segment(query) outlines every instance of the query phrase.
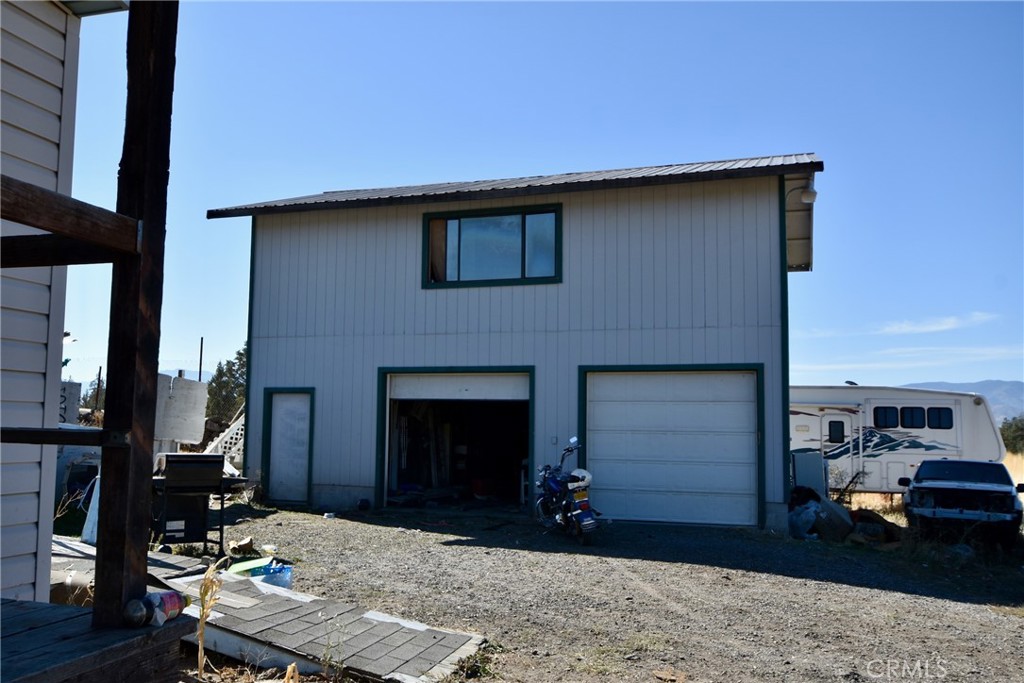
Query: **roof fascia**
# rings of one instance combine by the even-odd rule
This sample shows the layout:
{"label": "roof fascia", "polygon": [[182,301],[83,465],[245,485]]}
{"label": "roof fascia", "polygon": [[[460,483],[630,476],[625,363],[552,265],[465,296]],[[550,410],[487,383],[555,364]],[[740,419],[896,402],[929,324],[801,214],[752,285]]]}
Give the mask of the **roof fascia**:
{"label": "roof fascia", "polygon": [[345,209],[420,204],[445,203],[459,201],[486,200],[585,191],[591,191],[689,183],[717,180],[786,175],[800,172],[811,173],[823,170],[823,162],[819,161],[761,167],[744,168],[671,175],[559,183],[513,188],[476,191],[459,191],[444,193],[315,202],[311,203],[240,207],[207,210],[207,219]]}

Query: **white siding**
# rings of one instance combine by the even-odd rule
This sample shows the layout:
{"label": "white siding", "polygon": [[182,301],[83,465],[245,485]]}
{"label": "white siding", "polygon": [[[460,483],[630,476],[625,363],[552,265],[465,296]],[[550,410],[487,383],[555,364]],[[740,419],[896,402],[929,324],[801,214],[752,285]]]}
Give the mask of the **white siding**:
{"label": "white siding", "polygon": [[[617,190],[555,194],[522,199],[310,212],[256,217],[251,347],[250,424],[262,425],[264,387],[316,387],[316,425],[313,450],[314,504],[351,505],[358,498],[372,497],[376,471],[377,367],[535,366],[535,455],[541,461],[552,459],[551,437],[563,440],[578,430],[578,366],[762,363],[765,369],[766,500],[782,503],[782,373],[778,179],[770,177]],[[548,203],[563,204],[563,280],[562,284],[426,290],[421,287],[423,212]],[[261,453],[261,428],[249,430],[248,473],[255,476]]]}
{"label": "white siding", "polygon": [[[0,122],[0,162],[4,174],[59,192],[70,193],[76,87],[79,21],[52,2],[7,2],[0,4],[0,103],[3,118]],[[0,274],[0,336],[0,380],[2,384],[2,419],[4,426],[56,426],[59,402],[66,268],[7,269]],[[24,599],[49,599],[49,561],[56,448],[4,444],[0,458],[0,522],[2,529],[0,596]],[[31,229],[4,220],[1,233],[7,235],[32,233]]]}

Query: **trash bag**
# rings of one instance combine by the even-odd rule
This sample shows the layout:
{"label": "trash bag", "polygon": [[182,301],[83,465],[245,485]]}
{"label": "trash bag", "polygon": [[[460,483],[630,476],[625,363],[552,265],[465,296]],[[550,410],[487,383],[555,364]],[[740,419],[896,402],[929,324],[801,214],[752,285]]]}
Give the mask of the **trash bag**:
{"label": "trash bag", "polygon": [[820,510],[820,505],[817,501],[809,500],[804,504],[794,508],[788,515],[788,522],[790,534],[793,538],[802,540],[807,539],[816,539],[818,535],[809,533],[816,521]]}

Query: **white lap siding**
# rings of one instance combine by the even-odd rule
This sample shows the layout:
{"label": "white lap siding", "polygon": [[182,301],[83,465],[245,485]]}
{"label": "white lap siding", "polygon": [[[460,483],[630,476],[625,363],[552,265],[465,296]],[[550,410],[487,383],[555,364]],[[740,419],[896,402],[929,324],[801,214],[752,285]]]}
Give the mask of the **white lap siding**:
{"label": "white lap siding", "polygon": [[[0,123],[0,158],[3,174],[53,190],[70,194],[77,67],[79,19],[50,2],[5,2],[0,3],[0,94],[3,119]],[[0,275],[0,381],[4,427],[53,427],[58,420],[66,269],[58,268],[4,269]],[[56,447],[4,444],[0,456],[0,522],[2,529],[0,596],[22,599],[48,600]],[[27,234],[37,231],[4,220],[3,235]]]}

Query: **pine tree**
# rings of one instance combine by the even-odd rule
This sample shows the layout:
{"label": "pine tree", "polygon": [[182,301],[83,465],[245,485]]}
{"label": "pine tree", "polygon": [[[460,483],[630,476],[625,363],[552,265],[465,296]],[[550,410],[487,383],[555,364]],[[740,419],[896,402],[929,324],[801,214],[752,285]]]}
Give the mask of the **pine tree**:
{"label": "pine tree", "polygon": [[104,409],[105,403],[105,383],[100,376],[90,382],[87,392],[81,398],[81,403],[82,407],[94,410],[98,409],[100,410]]}
{"label": "pine tree", "polygon": [[245,401],[245,395],[247,364],[247,351],[245,347],[235,353],[235,359],[218,363],[215,371],[208,385],[207,418],[226,424],[233,418]]}
{"label": "pine tree", "polygon": [[1011,418],[1005,418],[1001,426],[1001,435],[1003,439],[1006,450],[1013,453],[1024,453],[1024,414]]}

